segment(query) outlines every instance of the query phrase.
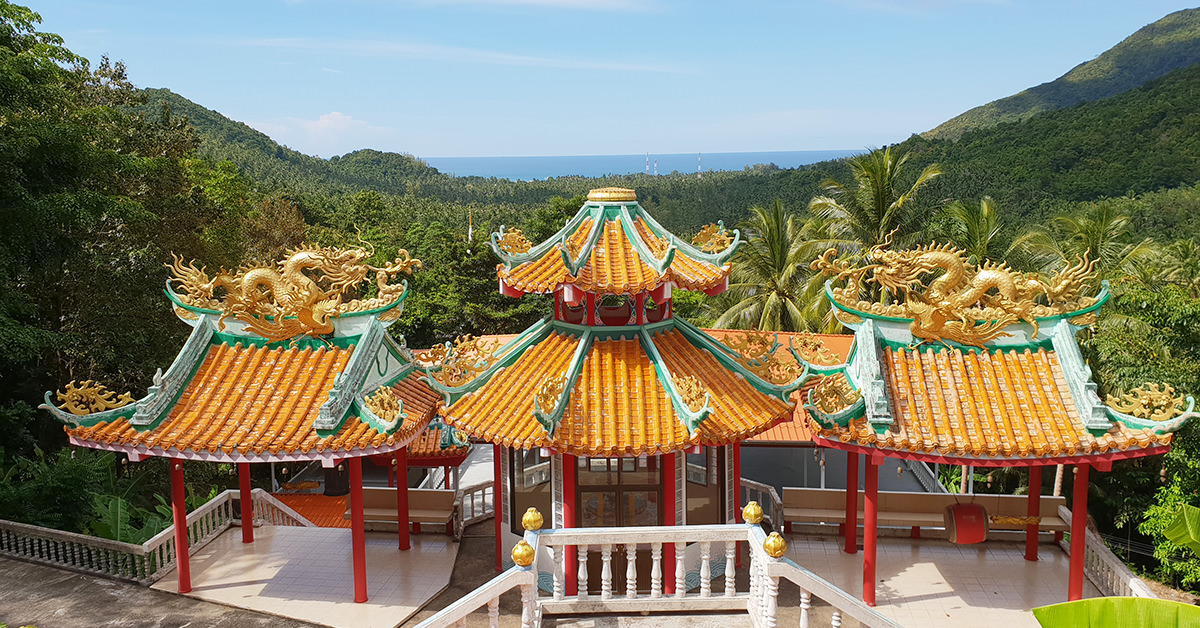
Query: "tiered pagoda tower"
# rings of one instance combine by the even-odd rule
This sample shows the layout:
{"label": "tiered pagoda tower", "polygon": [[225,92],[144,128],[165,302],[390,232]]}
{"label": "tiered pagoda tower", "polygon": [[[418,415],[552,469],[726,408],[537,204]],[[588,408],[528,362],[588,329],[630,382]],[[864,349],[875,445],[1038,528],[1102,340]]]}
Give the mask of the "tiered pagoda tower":
{"label": "tiered pagoda tower", "polygon": [[[492,246],[502,261],[497,271],[502,293],[517,296],[528,293],[553,294],[554,313],[502,346],[485,346],[480,339],[464,338],[426,353],[430,386],[446,396],[442,415],[448,423],[472,437],[495,443],[499,502],[497,510],[497,567],[504,548],[517,540],[521,515],[529,506],[553,513],[553,527],[671,525],[733,522],[737,508],[737,443],[791,417],[794,406],[788,397],[801,386],[804,374],[793,354],[819,362],[820,343],[814,339],[787,352],[770,335],[749,333],[726,345],[672,314],[672,290],[679,288],[717,294],[728,288],[729,259],[739,244],[739,234],[716,224],[705,228],[691,243],[680,241],[651,218],[628,189],[606,188],[591,191],[585,204],[560,232],[534,247],[518,230],[504,229],[492,236]],[[575,587],[573,568],[567,576],[568,590]],[[662,563],[673,569],[674,559]]]}

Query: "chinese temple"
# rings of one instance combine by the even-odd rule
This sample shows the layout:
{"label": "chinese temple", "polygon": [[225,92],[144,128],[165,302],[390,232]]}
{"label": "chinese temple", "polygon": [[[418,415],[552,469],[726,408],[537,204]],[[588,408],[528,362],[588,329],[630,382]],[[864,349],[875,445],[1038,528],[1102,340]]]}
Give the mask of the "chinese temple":
{"label": "chinese temple", "polygon": [[[505,546],[520,539],[522,514],[531,507],[553,515],[553,527],[650,526],[735,522],[740,442],[791,418],[794,405],[789,399],[805,380],[796,354],[818,364],[827,357],[818,339],[802,336],[785,350],[769,334],[743,333],[722,342],[672,315],[672,290],[687,289],[714,295],[728,288],[729,259],[740,243],[739,234],[711,224],[689,243],[667,232],[640,206],[632,189],[604,188],[590,191],[587,201],[559,232],[535,247],[517,229],[503,229],[491,236],[501,293],[514,296],[532,293],[553,294],[554,313],[504,344],[468,337],[424,353],[430,386],[446,397],[441,413],[447,423],[471,437],[494,444],[497,488],[497,569]],[[567,556],[566,589],[576,591],[575,556]],[[673,548],[664,548],[666,569],[674,570]]]}
{"label": "chinese temple", "polygon": [[961,249],[932,245],[905,252],[876,247],[857,265],[830,250],[811,266],[832,277],[824,289],[840,321],[855,332],[854,348],[846,364],[835,368],[811,365],[820,382],[808,392],[804,406],[815,444],[848,452],[846,552],[856,551],[858,455],[865,456],[863,595],[867,603],[874,605],[879,466],[885,457],[981,467],[1027,467],[1029,471],[1029,515],[1026,519],[1026,559],[1037,560],[1038,502],[1043,466],[1070,464],[1077,468],[1074,490],[1068,599],[1082,597],[1088,469],[1109,470],[1113,461],[1165,453],[1175,431],[1195,415],[1192,399],[1176,396],[1172,387],[1150,384],[1102,401],[1076,341],[1076,332],[1091,324],[1110,295],[1105,282],[1095,294],[1087,295],[1094,265],[1083,258],[1046,281],[1012,271],[1002,264],[971,265]]}
{"label": "chinese temple", "polygon": [[[90,382],[72,383],[42,406],[67,425],[66,432],[72,445],[122,452],[133,462],[153,456],[171,459],[172,500],[177,547],[188,547],[182,459],[237,464],[243,513],[251,513],[250,463],[319,461],[326,467],[348,466],[351,490],[355,602],[366,602],[365,556],[362,505],[362,457],[385,456],[399,469],[407,469],[406,448],[415,443],[448,465],[467,445],[432,426],[439,396],[427,387],[411,352],[385,331],[399,318],[408,290],[407,281],[395,279],[421,266],[405,252],[379,268],[368,263],[371,253],[361,248],[342,249],[307,246],[289,252],[281,262],[210,275],[176,258],[165,292],[179,318],[193,330],[167,372],[157,372],[145,398],[116,394]],[[177,567],[180,593],[191,590],[187,551],[179,551]],[[407,521],[407,483],[399,482],[397,514]],[[354,298],[367,280],[375,283],[374,297]],[[400,550],[409,548],[408,526],[399,526]],[[243,542],[253,542],[253,525],[242,525]]]}

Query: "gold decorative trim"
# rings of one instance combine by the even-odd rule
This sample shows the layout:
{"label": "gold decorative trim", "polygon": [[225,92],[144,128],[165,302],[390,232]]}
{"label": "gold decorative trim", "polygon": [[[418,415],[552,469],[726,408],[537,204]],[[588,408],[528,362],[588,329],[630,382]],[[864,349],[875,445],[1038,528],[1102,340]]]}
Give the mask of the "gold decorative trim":
{"label": "gold decorative trim", "polygon": [[1183,395],[1175,396],[1175,389],[1170,384],[1146,383],[1117,397],[1108,394],[1106,401],[1107,405],[1118,411],[1138,418],[1156,421],[1167,421],[1183,414],[1185,407],[1185,399]]}
{"label": "gold decorative trim", "polygon": [[454,342],[436,346],[424,353],[423,359],[434,364],[432,376],[443,385],[455,387],[466,383],[490,367],[495,361],[494,351],[497,343],[488,343],[468,334],[457,338]]}
{"label": "gold decorative trim", "polygon": [[810,331],[805,331],[792,338],[792,346],[803,359],[810,364],[826,366],[841,364],[842,360],[828,349],[820,338]]}
{"label": "gold decorative trim", "polygon": [[60,403],[59,408],[74,415],[85,415],[123,407],[136,401],[128,391],[119,395],[113,391],[109,391],[105,386],[95,383],[91,380],[87,380],[77,383],[73,380],[55,394]]}
{"label": "gold decorative trim", "polygon": [[[222,311],[222,320],[232,317],[242,322],[253,332],[271,341],[282,341],[301,335],[314,336],[333,332],[332,319],[344,314],[376,309],[395,302],[403,293],[406,285],[392,281],[400,273],[410,274],[422,266],[420,260],[410,258],[408,251],[400,250],[396,259],[381,268],[365,263],[374,253],[363,248],[344,249],[306,245],[286,252],[286,258],[271,265],[248,266],[231,273],[223,269],[211,279],[202,267],[197,270],[194,261],[184,265],[182,258],[173,255],[172,280],[183,290],[176,295],[187,305]],[[376,296],[366,299],[348,299],[375,272]]]}
{"label": "gold decorative trim", "polygon": [[[1095,304],[1095,298],[1082,296],[1083,287],[1093,280],[1095,263],[1085,256],[1061,271],[1048,281],[1012,270],[1005,264],[986,263],[981,266],[970,264],[964,251],[951,245],[930,245],[902,251],[889,250],[891,235],[887,240],[868,251],[865,265],[855,266],[832,248],[811,263],[811,268],[847,282],[846,287],[832,289],[834,301],[851,309],[875,315],[913,319],[909,331],[922,341],[952,341],[978,347],[1007,333],[1004,328],[1020,320],[1033,325],[1035,337],[1038,330],[1037,318],[1071,313]],[[884,303],[861,299],[868,282],[892,297]]]}
{"label": "gold decorative trim", "polygon": [[860,391],[853,389],[845,375],[841,373],[824,377],[813,389],[812,394],[815,405],[823,412],[827,414],[834,414],[856,403],[862,396]]}
{"label": "gold decorative trim", "polygon": [[503,235],[499,239],[499,248],[510,255],[526,254],[532,247],[531,242],[524,236],[521,230],[517,229],[506,229]]}
{"label": "gold decorative trim", "polygon": [[374,393],[365,399],[365,404],[368,409],[378,417],[389,424],[395,422],[400,413],[401,408],[399,398],[391,387],[381,387]]}
{"label": "gold decorative trim", "polygon": [[684,405],[693,412],[698,412],[704,407],[705,401],[706,391],[703,385],[696,377],[688,375],[677,375],[673,377],[672,382]]}
{"label": "gold decorative trim", "polygon": [[566,378],[565,374],[545,380],[536,392],[536,399],[538,406],[543,412],[548,414],[553,413],[557,406],[565,385]]}
{"label": "gold decorative trim", "polygon": [[989,518],[993,524],[1010,526],[1015,525],[1025,526],[1028,525],[1037,525],[1041,523],[1043,517],[1037,516],[1018,516],[996,515],[991,515]]}
{"label": "gold decorative trim", "polygon": [[733,238],[724,226],[711,223],[702,228],[698,234],[692,239],[692,244],[698,247],[703,252],[710,253],[714,253],[722,251],[728,248],[733,242]]}
{"label": "gold decorative trim", "polygon": [[197,314],[187,309],[177,305],[176,304],[173,308],[176,315],[185,320],[191,321],[192,320],[196,320],[199,318]]}
{"label": "gold decorative trim", "polygon": [[741,365],[767,382],[778,385],[789,383],[799,376],[801,369],[795,361],[780,360],[775,354],[779,346],[774,334],[768,332],[751,330],[740,334],[730,334],[725,337],[725,344],[740,355],[734,357]]}
{"label": "gold decorative trim", "polygon": [[636,190],[626,188],[614,187],[606,187],[590,190],[587,196],[587,200],[592,201],[637,201]]}

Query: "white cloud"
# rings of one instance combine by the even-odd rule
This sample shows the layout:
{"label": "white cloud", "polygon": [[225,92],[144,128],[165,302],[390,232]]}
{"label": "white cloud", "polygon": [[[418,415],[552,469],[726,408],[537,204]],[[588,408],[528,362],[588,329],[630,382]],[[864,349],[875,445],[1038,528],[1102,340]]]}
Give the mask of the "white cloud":
{"label": "white cloud", "polygon": [[256,38],[234,41],[235,45],[255,47],[345,53],[365,57],[407,58],[426,59],[467,63],[569,69],[632,72],[691,73],[687,69],[672,66],[522,55],[490,50],[453,46],[395,41],[377,41],[292,38]]}
{"label": "white cloud", "polygon": [[395,138],[397,133],[394,128],[376,126],[338,111],[333,111],[315,119],[289,118],[245,122],[250,126],[268,135],[277,141],[303,153],[325,157],[342,154],[363,148],[381,148],[381,143]]}

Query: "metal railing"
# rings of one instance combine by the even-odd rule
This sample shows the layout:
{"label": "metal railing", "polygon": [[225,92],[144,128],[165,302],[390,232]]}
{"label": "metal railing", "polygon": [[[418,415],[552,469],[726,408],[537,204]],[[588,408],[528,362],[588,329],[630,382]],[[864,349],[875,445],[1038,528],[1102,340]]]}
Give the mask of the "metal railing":
{"label": "metal railing", "polygon": [[[19,523],[0,520],[0,555],[146,585],[154,583],[175,566],[176,550],[173,524],[142,544],[133,544]],[[238,491],[228,490],[186,515],[189,552],[194,553],[216,538],[237,521],[234,503],[238,501]],[[314,525],[261,489],[254,489],[253,497],[256,524],[301,526]]]}
{"label": "metal railing", "polygon": [[[1123,596],[1157,598],[1145,582],[1128,568],[1121,559],[1114,554],[1094,530],[1087,529],[1085,540],[1084,573],[1104,596]],[[1071,513],[1066,507],[1060,506],[1058,510],[1059,515],[1069,527],[1072,519]],[[1060,544],[1065,553],[1070,554],[1069,534]]]}
{"label": "metal railing", "polygon": [[950,493],[941,483],[936,475],[926,462],[917,460],[903,460],[904,464],[928,493]]}
{"label": "metal railing", "polygon": [[[724,525],[560,529],[526,532],[524,537],[540,560],[529,567],[513,567],[419,624],[416,628],[440,628],[465,625],[467,616],[486,609],[489,626],[499,626],[499,595],[520,587],[523,628],[540,625],[542,614],[642,613],[647,611],[684,613],[702,610],[746,610],[755,627],[771,628],[777,625],[777,599],[780,579],[787,579],[800,587],[802,593],[801,626],[809,626],[809,610],[814,596],[833,606],[832,625],[840,627],[843,617],[853,618],[868,628],[897,628],[901,627],[853,596],[786,558],[771,558],[763,548],[767,536],[758,524],[732,524]],[[749,543],[749,590],[737,591],[736,546]],[[577,594],[566,590],[567,548],[576,549]],[[675,548],[674,590],[670,591],[664,583],[664,549],[670,546]],[[685,576],[685,556],[694,556],[699,549],[699,583],[689,588]],[[614,589],[613,557],[623,554],[626,560],[624,590]],[[538,591],[537,562],[551,569],[549,591]],[[597,558],[601,561],[599,587],[589,587],[588,564]],[[714,561],[723,561],[724,573],[714,579]],[[649,571],[650,582],[639,583],[638,574]],[[713,591],[713,580],[723,581],[723,591]],[[648,558],[649,570],[638,568]]]}

